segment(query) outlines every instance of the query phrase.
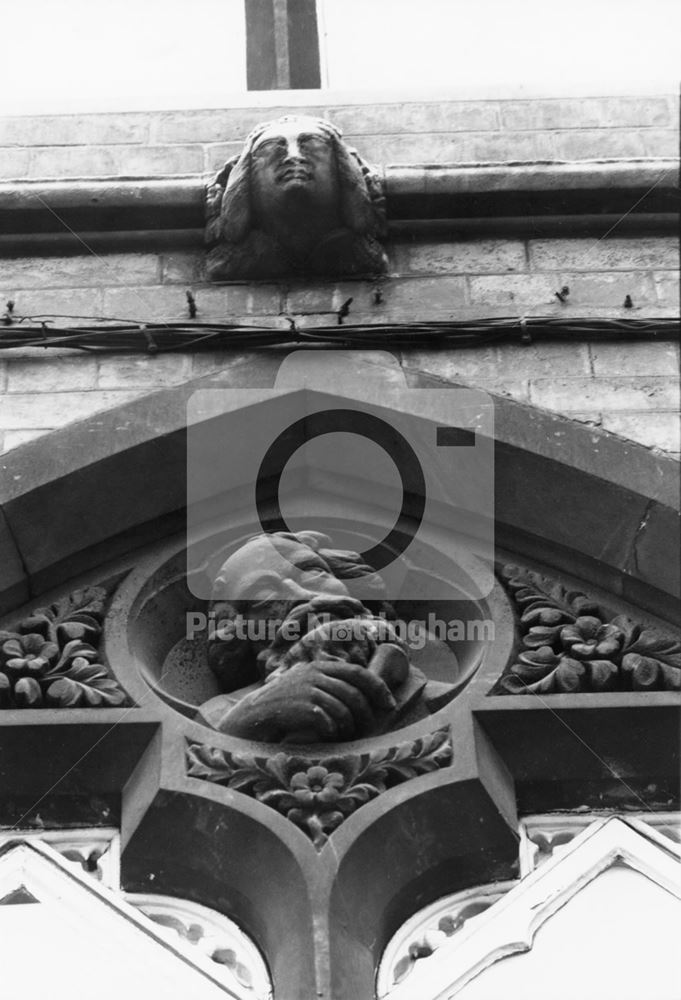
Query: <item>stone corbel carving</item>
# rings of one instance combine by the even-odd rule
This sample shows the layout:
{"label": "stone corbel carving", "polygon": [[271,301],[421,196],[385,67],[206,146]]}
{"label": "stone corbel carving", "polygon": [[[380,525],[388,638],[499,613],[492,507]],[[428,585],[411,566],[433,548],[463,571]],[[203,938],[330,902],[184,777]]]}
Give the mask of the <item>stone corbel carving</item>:
{"label": "stone corbel carving", "polygon": [[358,154],[343,142],[339,129],[323,119],[293,116],[258,125],[248,137],[240,155],[227,162],[208,189],[206,241],[210,248],[207,265],[208,276],[214,280],[251,279],[311,275],[329,276],[377,274],[385,270],[386,258],[379,241],[385,230],[385,207],[380,178]]}

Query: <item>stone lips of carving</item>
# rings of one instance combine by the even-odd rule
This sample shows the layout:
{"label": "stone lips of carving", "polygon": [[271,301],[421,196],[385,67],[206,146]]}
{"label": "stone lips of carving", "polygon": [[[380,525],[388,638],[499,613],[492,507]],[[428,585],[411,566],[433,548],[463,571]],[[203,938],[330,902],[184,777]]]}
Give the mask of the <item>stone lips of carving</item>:
{"label": "stone lips of carving", "polygon": [[346,754],[321,758],[311,758],[280,752],[269,757],[248,753],[237,754],[204,744],[192,743],[187,747],[186,768],[189,776],[223,785],[250,796],[275,809],[307,834],[317,850],[321,850],[331,835],[350,814],[385,791],[405,781],[451,765],[453,757],[452,741],[448,729],[442,729],[425,736],[387,749],[361,754]]}
{"label": "stone lips of carving", "polygon": [[[366,275],[384,272],[387,260],[379,241],[385,232],[385,203],[380,176],[350,147],[343,143],[340,130],[326,120],[299,116],[288,116],[256,127],[247,138],[241,154],[227,162],[208,189],[206,241],[210,248],[207,265],[208,277],[218,280],[285,276],[289,274],[312,275]],[[253,159],[257,142],[269,133],[274,147],[270,157],[280,157],[261,186]],[[276,132],[296,144],[296,158],[276,150]],[[329,169],[313,164],[324,144],[331,160]],[[304,140],[318,145],[316,154],[303,149]]]}
{"label": "stone lips of carving", "polygon": [[501,679],[495,694],[543,694],[575,692],[681,690],[681,639],[640,624],[623,615],[612,618],[593,600],[579,591],[571,591],[559,583],[536,572],[510,565],[503,568],[501,576],[517,607],[522,648],[510,668]]}

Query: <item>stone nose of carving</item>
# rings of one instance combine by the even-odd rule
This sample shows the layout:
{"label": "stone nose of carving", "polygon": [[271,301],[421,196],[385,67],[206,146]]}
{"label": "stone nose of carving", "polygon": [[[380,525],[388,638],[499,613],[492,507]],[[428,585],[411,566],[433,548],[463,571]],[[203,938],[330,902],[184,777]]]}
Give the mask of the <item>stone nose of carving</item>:
{"label": "stone nose of carving", "polygon": [[304,161],[305,157],[299,145],[297,138],[292,138],[287,141],[285,161],[295,160],[293,161]]}

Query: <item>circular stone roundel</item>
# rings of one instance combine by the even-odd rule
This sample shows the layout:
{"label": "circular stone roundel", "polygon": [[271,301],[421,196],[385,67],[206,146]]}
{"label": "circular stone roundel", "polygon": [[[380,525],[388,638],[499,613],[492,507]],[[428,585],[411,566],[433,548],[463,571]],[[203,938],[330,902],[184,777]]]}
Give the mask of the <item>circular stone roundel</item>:
{"label": "circular stone roundel", "polygon": [[[185,539],[162,543],[138,566],[118,590],[107,620],[105,644],[112,668],[121,681],[133,665],[133,695],[155,696],[177,713],[227,735],[270,743],[302,744],[337,743],[380,735],[426,720],[446,707],[485,664],[485,675],[495,678],[502,670],[513,640],[507,599],[498,586],[487,598],[474,598],[484,571],[474,554],[449,532],[433,532],[420,539],[419,562],[411,565],[405,589],[410,599],[385,600],[380,578],[358,555],[368,547],[361,530],[339,532],[338,542],[313,531],[253,535],[249,528],[231,525],[188,544]],[[437,576],[442,599],[435,601],[418,595],[432,593],[432,576]],[[195,596],[206,592],[206,579],[212,588],[213,600]],[[353,595],[355,580],[362,583],[362,599]],[[366,598],[367,580],[374,589],[374,598]]]}

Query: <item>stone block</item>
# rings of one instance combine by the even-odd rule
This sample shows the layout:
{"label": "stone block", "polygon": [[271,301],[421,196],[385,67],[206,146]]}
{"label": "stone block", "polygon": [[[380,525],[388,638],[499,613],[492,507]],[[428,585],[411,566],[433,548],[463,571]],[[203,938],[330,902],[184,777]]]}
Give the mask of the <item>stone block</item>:
{"label": "stone block", "polygon": [[530,382],[530,401],[536,405],[550,409],[564,412],[598,409],[605,415],[607,411],[644,411],[671,410],[679,405],[679,388],[677,379],[658,376],[622,376],[618,378],[598,378],[568,377],[560,379],[535,379]]}
{"label": "stone block", "polygon": [[160,272],[159,258],[156,254],[136,253],[99,253],[70,256],[23,257],[4,260],[2,264],[3,280],[10,286],[24,289],[65,288],[111,285],[135,285],[157,282]]}
{"label": "stone block", "polygon": [[135,143],[147,141],[149,130],[149,115],[142,113],[98,114],[0,117],[0,146],[100,145]]}
{"label": "stone block", "polygon": [[464,162],[467,158],[466,147],[467,133],[418,133],[420,134],[365,135],[351,134],[343,136],[349,145],[356,147],[362,156],[370,163],[383,165],[392,164]]}
{"label": "stone block", "polygon": [[29,160],[29,151],[25,148],[4,148],[0,157],[0,179],[5,180],[21,180],[25,178],[28,172]]}
{"label": "stone block", "polygon": [[679,133],[678,128],[674,129],[650,129],[642,131],[640,134],[643,144],[645,155],[649,157],[678,157],[679,153]]}
{"label": "stone block", "polygon": [[624,272],[589,274],[579,274],[563,272],[557,282],[557,288],[566,285],[570,288],[569,303],[574,310],[590,306],[624,306],[626,297],[630,296],[634,307],[656,304],[657,300],[654,284],[651,276],[637,272]]}
{"label": "stone block", "polygon": [[[311,283],[291,284],[287,285],[284,307],[286,313],[294,315],[310,313],[315,314],[325,314],[320,321],[325,324],[334,322],[334,316],[329,317],[328,313],[336,313],[347,300],[353,298],[347,322],[353,322],[355,315],[358,311],[370,307],[375,286],[368,282],[347,282],[337,283]],[[384,298],[387,285],[381,281],[382,294]],[[388,286],[392,289],[393,283]]]}
{"label": "stone block", "polygon": [[499,345],[461,348],[449,346],[424,350],[412,350],[403,352],[403,362],[406,368],[414,368],[448,379],[455,380],[459,377],[519,381],[523,382],[530,378],[545,377],[559,377],[567,371],[588,375],[589,363],[586,345],[549,342],[540,342],[529,345],[522,345],[518,343],[503,343]]}
{"label": "stone block", "polygon": [[587,345],[581,342],[566,342],[546,340],[541,340],[527,345],[515,342],[503,342],[496,347],[496,365],[498,373],[503,377],[516,378],[560,377],[566,374],[588,375],[590,371]]}
{"label": "stone block", "polygon": [[[237,322],[238,318],[248,314],[265,316],[279,313],[281,301],[280,291],[277,286],[254,283],[248,285],[218,285],[193,289],[197,310],[197,321]],[[158,286],[123,289],[104,289],[104,308],[107,316],[138,321],[175,322],[190,321],[185,287],[176,286]]]}
{"label": "stone block", "polygon": [[430,318],[458,318],[460,307],[465,305],[467,297],[466,277],[445,275],[437,277],[398,278],[381,287],[386,315],[393,321],[399,318],[405,320],[426,320]]}
{"label": "stone block", "polygon": [[410,349],[402,352],[402,363],[404,368],[411,371],[415,370],[432,374],[442,379],[455,382],[463,378],[473,380],[498,374],[497,350],[493,347],[481,347],[465,347],[453,349],[449,346],[435,347],[420,350]]}
{"label": "stone block", "polygon": [[543,132],[523,132],[493,134],[476,133],[463,136],[463,144],[458,159],[471,163],[548,160],[553,159],[554,153],[552,133]]}
{"label": "stone block", "polygon": [[52,289],[37,287],[28,289],[16,289],[13,296],[15,303],[15,315],[31,317],[54,317],[54,324],[58,326],[68,325],[75,326],[91,323],[93,319],[102,315],[100,290],[95,288]]}
{"label": "stone block", "polygon": [[608,97],[604,98],[531,100],[523,101],[505,101],[501,103],[501,120],[503,128],[519,130],[548,129],[569,129],[664,126],[671,124],[671,111],[666,97]]}
{"label": "stone block", "polygon": [[664,306],[673,308],[678,311],[680,300],[680,288],[678,275],[667,275],[656,273],[654,277],[658,301]]}
{"label": "stone block", "polygon": [[524,244],[517,240],[472,240],[468,241],[427,242],[403,242],[394,244],[390,250],[389,268],[399,273],[429,274],[476,273],[498,273],[523,271],[527,268]]}
{"label": "stone block", "polygon": [[650,447],[655,447],[667,452],[674,454],[681,450],[681,420],[678,411],[638,412],[607,412],[603,414],[603,427],[607,430]]}
{"label": "stone block", "polygon": [[99,359],[98,385],[100,389],[121,389],[137,387],[162,387],[181,383],[189,378],[191,370],[191,356],[183,353],[164,353],[166,354],[125,356],[115,355]]}
{"label": "stone block", "polygon": [[197,145],[150,146],[144,145],[111,145],[107,146],[75,146],[35,147],[30,150],[29,178],[42,178],[116,176],[148,176],[152,177],[200,173],[203,169],[203,149]]}
{"label": "stone block", "polygon": [[610,237],[605,239],[570,239],[530,240],[528,244],[531,269],[539,271],[563,271],[567,269],[577,271],[655,269],[678,268],[678,241],[672,237],[638,237],[624,238]]}
{"label": "stone block", "polygon": [[63,393],[21,394],[7,394],[0,398],[0,429],[7,430],[33,429],[43,427],[51,429],[59,427],[129,401],[142,393],[138,391],[94,391]]}
{"label": "stone block", "polygon": [[633,158],[647,156],[642,132],[628,129],[594,129],[590,130],[559,131],[553,134],[554,148],[556,159],[563,160],[607,159],[614,158]]}
{"label": "stone block", "polygon": [[97,369],[96,361],[93,357],[83,356],[71,358],[53,358],[45,351],[42,358],[34,358],[23,360],[12,360],[8,362],[7,391],[19,393],[67,392],[94,388],[96,383]]}
{"label": "stone block", "polygon": [[555,292],[560,286],[556,281],[544,276],[507,275],[503,276],[485,276],[468,278],[472,303],[493,306],[509,306],[512,312],[519,307],[552,305],[556,301]]}
{"label": "stone block", "polygon": [[162,279],[163,284],[181,283],[189,285],[199,282],[205,282],[205,253],[203,249],[195,251],[180,251],[164,254],[161,259],[162,273]]}
{"label": "stone block", "polygon": [[329,107],[327,117],[345,133],[359,136],[366,135],[435,132],[455,132],[496,130],[499,126],[499,105],[495,102],[476,101],[468,102],[411,102]]}
{"label": "stone block", "polygon": [[589,347],[593,368],[593,373],[597,376],[632,375],[677,375],[679,370],[679,349],[677,344],[666,342],[633,342],[622,340],[597,343],[592,343]]}

